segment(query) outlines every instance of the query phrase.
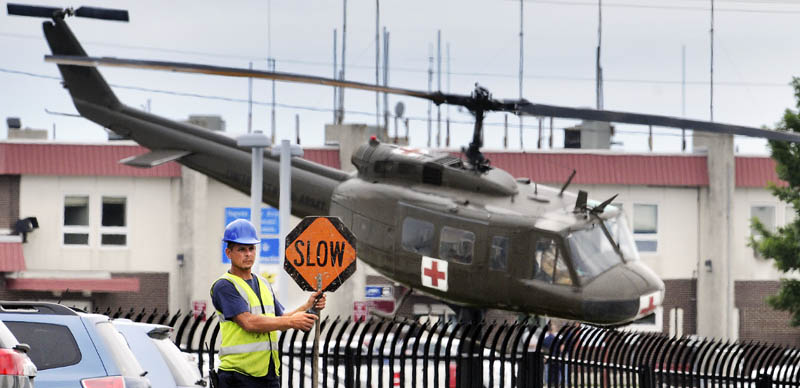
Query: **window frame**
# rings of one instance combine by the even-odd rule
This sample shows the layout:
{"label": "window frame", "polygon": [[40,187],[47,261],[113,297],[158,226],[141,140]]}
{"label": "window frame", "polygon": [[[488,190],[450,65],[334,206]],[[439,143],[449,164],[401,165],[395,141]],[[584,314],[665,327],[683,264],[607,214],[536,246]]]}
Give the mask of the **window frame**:
{"label": "window frame", "polygon": [[[477,233],[473,230],[466,229],[445,224],[439,228],[437,250],[438,255],[437,257],[450,263],[465,265],[471,265],[476,261],[475,255],[477,239]],[[460,232],[465,232],[471,235],[472,237],[470,249],[469,261],[458,260],[456,259],[444,256],[442,251],[443,235],[446,229],[453,230]],[[465,241],[463,240],[459,241],[459,245]]]}
{"label": "window frame", "polygon": [[[66,193],[61,196],[61,246],[65,248],[84,248],[91,247],[93,242],[91,224],[92,226],[92,196],[87,193]],[[67,199],[69,197],[85,197],[87,202],[87,225],[65,225],[66,219],[65,215]],[[64,238],[66,234],[87,234],[87,244],[67,244]]]}
{"label": "window frame", "polygon": [[[640,255],[651,255],[658,254],[660,251],[659,237],[660,225],[660,220],[659,213],[660,203],[656,201],[648,201],[646,202],[635,202],[632,204],[630,226],[636,248]],[[636,232],[635,223],[637,213],[636,208],[638,206],[655,206],[656,209],[655,232]],[[642,250],[639,246],[639,241],[646,242],[653,242],[657,245],[654,250]]]}
{"label": "window frame", "polygon": [[[113,195],[101,194],[100,203],[98,233],[98,246],[103,249],[126,249],[129,247],[130,235],[129,237],[130,212],[129,199],[127,195]],[[107,198],[120,198],[124,199],[125,208],[124,211],[125,212],[124,216],[125,226],[105,226],[102,224],[103,220],[103,215],[105,200]],[[103,244],[102,239],[104,235],[125,235],[125,244]]]}
{"label": "window frame", "polygon": [[[488,261],[488,269],[491,271],[507,273],[509,268],[509,262],[508,264],[511,248],[511,238],[507,236],[503,235],[499,235],[491,234],[491,241],[489,246]],[[505,254],[503,258],[503,266],[498,268],[493,267],[492,249],[494,248],[495,244],[495,240],[497,238],[506,240],[506,247]]]}

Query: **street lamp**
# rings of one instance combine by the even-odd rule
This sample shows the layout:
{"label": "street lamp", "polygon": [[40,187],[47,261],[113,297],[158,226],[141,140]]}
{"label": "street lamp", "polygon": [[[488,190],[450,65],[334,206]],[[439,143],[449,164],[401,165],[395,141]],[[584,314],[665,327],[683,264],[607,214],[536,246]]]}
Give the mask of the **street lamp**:
{"label": "street lamp", "polygon": [[[237,146],[251,148],[252,159],[251,170],[251,221],[256,229],[260,240],[261,237],[261,209],[263,189],[263,166],[264,148],[270,145],[270,139],[260,131],[254,131],[254,132],[237,137]],[[256,273],[260,273],[260,260],[261,248],[259,243],[257,249],[257,259],[254,265]]]}

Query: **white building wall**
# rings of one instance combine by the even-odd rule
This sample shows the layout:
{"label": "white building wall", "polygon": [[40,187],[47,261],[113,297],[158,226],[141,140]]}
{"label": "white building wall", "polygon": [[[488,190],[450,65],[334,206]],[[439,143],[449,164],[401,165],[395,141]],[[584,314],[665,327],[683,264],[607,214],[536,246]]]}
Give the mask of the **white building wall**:
{"label": "white building wall", "polygon": [[[23,246],[28,270],[102,271],[117,272],[169,272],[171,284],[177,278],[177,234],[173,226],[177,224],[177,189],[180,178],[99,177],[46,176],[22,175],[20,183],[20,214],[37,217],[40,227],[28,235],[28,243]],[[63,244],[64,198],[73,195],[89,196],[89,246],[69,246]],[[126,208],[127,246],[100,246],[102,196],[126,197]],[[170,287],[170,305],[171,309],[177,296],[175,287]]]}
{"label": "white building wall", "polygon": [[[737,188],[734,197],[737,205],[734,209],[733,242],[733,258],[732,279],[737,280],[775,280],[785,275],[776,269],[772,261],[757,256],[753,248],[747,245],[751,232],[750,228],[751,210],[752,206],[773,206],[775,213],[775,227],[781,227],[786,224],[787,206],[784,202],[780,202],[771,192],[763,188]],[[791,217],[791,207],[788,208]]]}

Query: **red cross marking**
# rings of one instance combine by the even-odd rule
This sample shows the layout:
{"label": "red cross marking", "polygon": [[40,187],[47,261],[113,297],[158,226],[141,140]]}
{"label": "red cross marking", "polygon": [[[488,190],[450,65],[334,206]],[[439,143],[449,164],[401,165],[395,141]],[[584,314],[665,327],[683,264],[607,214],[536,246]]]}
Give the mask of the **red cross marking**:
{"label": "red cross marking", "polygon": [[420,153],[418,149],[408,148],[398,148],[400,151],[400,153],[408,155],[409,154],[418,154]]}
{"label": "red cross marking", "polygon": [[423,274],[431,278],[432,280],[432,284],[434,287],[438,287],[438,280],[444,280],[446,276],[444,272],[438,270],[438,263],[433,260],[431,268],[424,268]]}
{"label": "red cross marking", "polygon": [[644,315],[648,314],[655,310],[656,309],[656,305],[654,303],[654,297],[650,295],[649,300],[649,305],[643,309],[641,310],[639,314]]}

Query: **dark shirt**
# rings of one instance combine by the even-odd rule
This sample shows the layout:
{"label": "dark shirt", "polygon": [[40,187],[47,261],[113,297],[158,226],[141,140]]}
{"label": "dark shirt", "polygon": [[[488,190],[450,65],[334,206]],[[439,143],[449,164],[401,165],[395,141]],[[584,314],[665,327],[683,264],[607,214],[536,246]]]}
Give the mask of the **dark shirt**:
{"label": "dark shirt", "polygon": [[[213,285],[212,302],[216,310],[222,312],[226,320],[231,320],[236,316],[244,312],[250,311],[246,300],[242,298],[234,285],[229,281],[222,279]],[[251,280],[244,280],[253,290],[258,296],[260,289],[256,276],[252,276]],[[282,316],[284,312],[284,308],[275,297],[274,293],[272,293],[276,316]],[[274,369],[274,363],[270,361],[269,370],[267,376],[260,378],[250,378],[255,379],[263,379],[270,380],[277,379]],[[261,303],[267,303],[265,300]]]}

